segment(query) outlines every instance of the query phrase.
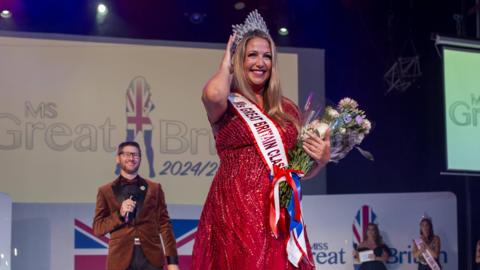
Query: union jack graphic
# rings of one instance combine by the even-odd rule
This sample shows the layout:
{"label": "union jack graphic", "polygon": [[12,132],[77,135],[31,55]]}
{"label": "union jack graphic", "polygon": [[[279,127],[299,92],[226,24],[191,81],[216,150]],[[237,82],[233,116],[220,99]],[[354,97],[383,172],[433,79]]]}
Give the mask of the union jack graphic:
{"label": "union jack graphic", "polygon": [[74,233],[74,246],[75,250],[74,255],[74,270],[101,269],[105,269],[106,264],[106,260],[108,249],[108,244],[109,238],[105,236],[103,237],[96,237],[93,233],[93,229],[89,226],[77,219],[75,219],[74,222],[75,226]]}
{"label": "union jack graphic", "polygon": [[127,129],[131,129],[135,131],[135,135],[144,130],[152,130],[152,123],[148,115],[155,107],[151,99],[151,94],[150,87],[145,78],[141,76],[137,76],[131,81],[128,90],[127,88],[126,99],[127,127]]}
{"label": "union jack graphic", "polygon": [[357,212],[354,219],[352,226],[353,236],[353,243],[357,245],[361,243],[364,239],[366,232],[368,223],[375,223],[377,217],[372,208],[373,207],[371,207],[367,205],[363,205]]}
{"label": "union jack graphic", "polygon": [[[106,261],[108,250],[108,237],[96,237],[93,233],[93,229],[88,225],[77,219],[73,220],[75,225],[74,232],[74,270],[104,270],[106,265]],[[177,249],[179,256],[179,267],[183,270],[188,270],[190,266],[192,258],[192,251],[194,239],[198,224],[198,220],[178,219],[173,219],[172,222],[177,243]]]}
{"label": "union jack graphic", "polygon": [[[126,141],[134,141],[138,134],[138,133],[142,131],[144,140],[147,159],[149,167],[149,177],[151,178],[155,177],[154,160],[154,151],[152,145],[152,136],[153,126],[149,114],[156,108],[152,101],[152,92],[151,94],[150,86],[145,78],[141,76],[135,76],[130,82],[126,92],[126,119],[127,117]],[[120,172],[120,167],[118,163],[116,166],[115,173],[117,176]]]}
{"label": "union jack graphic", "polygon": [[[363,241],[366,236],[366,231],[369,223],[374,223],[377,217],[372,208],[367,205],[362,205],[356,214],[352,225],[353,239],[353,243],[354,249]],[[360,264],[353,263],[354,270],[358,270],[360,268]]]}

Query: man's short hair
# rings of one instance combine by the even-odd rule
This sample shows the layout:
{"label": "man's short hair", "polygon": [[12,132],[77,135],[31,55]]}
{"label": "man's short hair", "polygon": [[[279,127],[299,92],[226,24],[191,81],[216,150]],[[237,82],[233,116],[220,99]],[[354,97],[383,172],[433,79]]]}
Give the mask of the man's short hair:
{"label": "man's short hair", "polygon": [[138,143],[134,141],[126,141],[119,144],[117,150],[117,154],[119,155],[123,152],[123,148],[127,146],[132,146],[137,148],[139,152],[140,155],[141,153],[141,149]]}

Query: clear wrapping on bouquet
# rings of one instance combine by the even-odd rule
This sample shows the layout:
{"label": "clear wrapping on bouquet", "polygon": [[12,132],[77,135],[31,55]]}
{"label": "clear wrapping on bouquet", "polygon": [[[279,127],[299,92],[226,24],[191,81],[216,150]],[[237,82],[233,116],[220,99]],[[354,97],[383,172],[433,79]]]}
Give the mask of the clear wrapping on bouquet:
{"label": "clear wrapping on bouquet", "polygon": [[[358,150],[360,154],[369,160],[374,161],[373,155],[359,146],[367,135],[369,134],[372,127],[371,122],[367,119],[364,111],[359,109],[358,103],[354,100],[348,97],[341,99],[336,107],[328,106],[325,109],[322,117],[319,117],[321,109],[320,105],[313,106],[313,94],[310,94],[304,107],[301,116],[301,126],[295,147],[289,151],[289,169],[300,171],[306,176],[316,163],[303,149],[303,141],[308,137],[313,135],[321,138],[325,137],[327,130],[330,130],[330,162],[338,163],[342,159],[354,148]],[[292,188],[286,183],[281,183],[280,190],[281,206],[286,208],[292,195]]]}

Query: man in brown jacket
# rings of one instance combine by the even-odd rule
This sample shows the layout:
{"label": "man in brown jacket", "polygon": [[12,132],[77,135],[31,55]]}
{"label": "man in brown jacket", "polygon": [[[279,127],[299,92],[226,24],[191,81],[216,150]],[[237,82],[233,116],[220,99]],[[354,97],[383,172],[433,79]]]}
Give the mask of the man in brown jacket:
{"label": "man in brown jacket", "polygon": [[107,263],[107,270],[156,270],[163,269],[166,257],[168,270],[178,270],[178,261],[176,243],[166,205],[163,191],[160,184],[143,178],[138,175],[138,171],[141,161],[141,151],[137,142],[124,142],[119,145],[116,160],[121,169],[119,177],[115,180],[102,186],[98,190],[93,228],[95,235],[100,236],[110,233],[109,248]]}

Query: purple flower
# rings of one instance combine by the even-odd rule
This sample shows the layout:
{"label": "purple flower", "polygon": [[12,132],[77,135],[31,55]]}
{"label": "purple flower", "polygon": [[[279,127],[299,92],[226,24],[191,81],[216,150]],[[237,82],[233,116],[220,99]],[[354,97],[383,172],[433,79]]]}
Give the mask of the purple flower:
{"label": "purple flower", "polygon": [[352,122],[352,118],[350,114],[347,114],[343,116],[343,119],[345,123],[349,123],[351,120]]}
{"label": "purple flower", "polygon": [[361,125],[363,121],[363,117],[361,115],[357,115],[355,118],[356,123],[359,125]]}

